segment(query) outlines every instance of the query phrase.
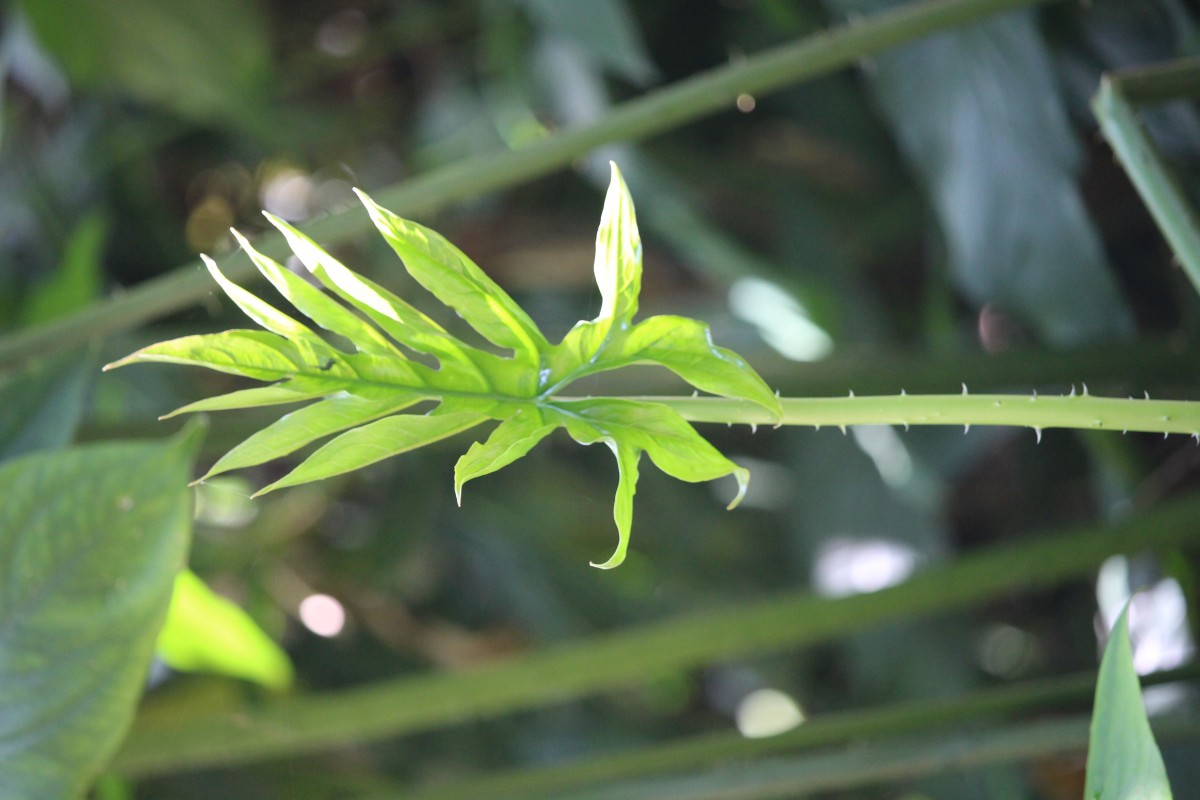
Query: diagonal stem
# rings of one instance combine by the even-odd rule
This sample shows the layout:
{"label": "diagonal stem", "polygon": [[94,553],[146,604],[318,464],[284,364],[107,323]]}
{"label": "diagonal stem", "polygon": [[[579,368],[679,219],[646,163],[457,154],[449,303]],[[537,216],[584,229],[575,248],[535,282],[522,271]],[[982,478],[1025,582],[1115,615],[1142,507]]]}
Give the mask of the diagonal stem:
{"label": "diagonal stem", "polygon": [[[704,73],[624,103],[594,124],[552,135],[530,147],[464,160],[374,193],[381,204],[402,215],[425,215],[461,199],[519,184],[567,166],[596,147],[610,142],[641,140],[731,107],[739,93],[766,95],[796,83],[854,65],[859,59],[936,32],[970,23],[993,14],[1041,3],[1049,0],[925,0],[838,27]],[[197,260],[58,321],[19,331],[0,339],[0,366],[63,350],[137,326],[199,302],[211,292],[213,285]],[[367,214],[338,212],[304,227],[312,238],[331,244],[342,242],[371,228]],[[222,259],[221,267],[234,282],[254,280],[256,273],[245,260]],[[288,253],[281,234],[263,235],[256,245],[265,255],[281,260]]]}

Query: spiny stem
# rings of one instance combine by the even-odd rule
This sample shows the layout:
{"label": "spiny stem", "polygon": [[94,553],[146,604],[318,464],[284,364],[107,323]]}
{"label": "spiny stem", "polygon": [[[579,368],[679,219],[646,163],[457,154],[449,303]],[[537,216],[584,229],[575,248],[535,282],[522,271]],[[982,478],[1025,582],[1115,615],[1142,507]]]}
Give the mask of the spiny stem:
{"label": "spiny stem", "polygon": [[898,425],[999,425],[1028,427],[1035,429],[1063,428],[1170,433],[1200,436],[1200,402],[1099,397],[1083,394],[1066,396],[981,394],[942,395],[899,395],[883,396],[854,396],[834,398],[782,398],[783,420],[773,420],[767,411],[746,401],[706,397],[650,397],[630,398],[666,404],[691,422],[763,425],[840,426],[875,424]]}

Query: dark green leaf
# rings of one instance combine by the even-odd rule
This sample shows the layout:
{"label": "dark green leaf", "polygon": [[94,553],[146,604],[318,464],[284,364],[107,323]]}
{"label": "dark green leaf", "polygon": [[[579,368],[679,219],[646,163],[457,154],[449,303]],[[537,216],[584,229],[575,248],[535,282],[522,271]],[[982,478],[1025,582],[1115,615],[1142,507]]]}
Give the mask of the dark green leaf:
{"label": "dark green leaf", "polygon": [[1139,681],[1134,667],[1127,619],[1129,610],[1127,605],[1114,626],[1102,660],[1096,691],[1087,763],[1085,797],[1089,800],[1171,800],[1172,795],[1161,755],[1156,744],[1144,709]]}
{"label": "dark green leaf", "polygon": [[[1062,347],[1132,332],[1132,318],[1106,260],[1102,243],[1088,216],[1077,186],[1081,152],[1064,107],[1056,73],[1032,12],[1015,12],[883,53],[873,59],[872,79],[878,99],[906,155],[925,182],[945,236],[951,269],[961,290],[977,305],[995,304],[1030,321],[1048,339]],[[901,4],[895,0],[826,0],[831,6],[856,14]]]}
{"label": "dark green leaf", "polygon": [[0,465],[0,549],[6,573],[0,604],[0,795],[6,798],[78,798],[111,756],[128,726],[150,663],[155,637],[168,608],[175,576],[184,566],[190,536],[191,502],[186,485],[198,438],[195,430],[166,442],[116,443],[79,447],[64,452],[26,456]]}
{"label": "dark green leaf", "polygon": [[49,280],[39,285],[22,305],[20,319],[23,325],[33,325],[47,322],[82,308],[97,298],[101,291],[102,257],[108,227],[101,214],[92,214],[83,218],[72,231],[54,273]]}
{"label": "dark green leaf", "polygon": [[567,38],[582,49],[590,59],[630,81],[644,85],[654,78],[657,72],[641,39],[637,24],[626,3],[621,0],[521,0],[547,32]]}
{"label": "dark green leaf", "polygon": [[381,207],[360,190],[359,197],[367,208],[376,226],[399,256],[413,278],[446,305],[453,309],[474,329],[493,344],[513,350],[518,359],[526,363],[537,364],[542,353],[551,348],[532,320],[503,290],[463,253],[439,234],[414,222],[403,219]]}
{"label": "dark green leaf", "polygon": [[254,110],[253,102],[264,94],[270,79],[270,37],[258,4],[231,0],[109,0],[100,4],[85,0],[26,0],[21,4],[41,44],[61,62],[75,86],[119,90],[141,101],[163,106],[204,123],[215,118],[235,122]]}
{"label": "dark green leaf", "polygon": [[95,354],[91,351],[52,360],[35,362],[25,369],[0,376],[0,457],[0,461],[40,450],[60,449],[70,443],[83,412],[86,400],[95,378]]}
{"label": "dark green leaf", "polygon": [[289,687],[293,678],[293,670],[289,659],[280,647],[237,605],[213,592],[202,580],[189,570],[184,570],[176,578],[167,617],[157,640],[157,654],[172,668],[183,671],[210,672],[249,680],[280,691]]}

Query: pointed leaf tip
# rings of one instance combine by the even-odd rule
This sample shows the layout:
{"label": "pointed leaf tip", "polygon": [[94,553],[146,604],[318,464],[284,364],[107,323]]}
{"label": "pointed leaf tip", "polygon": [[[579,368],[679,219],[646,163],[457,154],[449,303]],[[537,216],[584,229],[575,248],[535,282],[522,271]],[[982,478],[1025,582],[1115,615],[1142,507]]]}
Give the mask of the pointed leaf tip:
{"label": "pointed leaf tip", "polygon": [[735,497],[726,507],[727,510],[732,510],[739,506],[747,492],[750,475],[750,471],[746,468],[742,467],[738,467],[732,473],[738,485],[738,491]]}

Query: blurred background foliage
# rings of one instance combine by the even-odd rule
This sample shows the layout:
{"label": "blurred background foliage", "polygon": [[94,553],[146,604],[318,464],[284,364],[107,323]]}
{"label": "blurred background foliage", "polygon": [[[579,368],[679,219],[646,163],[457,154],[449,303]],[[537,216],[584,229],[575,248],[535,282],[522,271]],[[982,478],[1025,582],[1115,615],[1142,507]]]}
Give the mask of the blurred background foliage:
{"label": "blurred background foliage", "polygon": [[[744,94],[722,112],[639,143],[610,143],[547,177],[467,200],[426,219],[510,289],[553,338],[598,309],[589,267],[609,158],[621,164],[637,204],[646,250],[644,310],[701,317],[787,394],[995,391],[1065,391],[1085,380],[1093,393],[1200,398],[1195,341],[1200,304],[1104,143],[1086,105],[1102,71],[1197,53],[1200,10],[1186,0],[1095,0],[1022,10],[865,59],[857,67],[760,97]],[[867,18],[901,0],[450,0],[292,0],[26,0],[6,5],[0,47],[0,330],[10,333],[69,314],[205,253],[230,253],[229,227],[262,232],[261,207],[300,224],[352,205],[352,185],[372,191],[471,157],[534,146],[554,132],[601,120],[621,101],[844,21]],[[755,474],[743,508],[722,512],[729,486],[685,486],[650,471],[638,492],[633,551],[623,568],[603,574],[586,566],[612,549],[610,460],[555,436],[514,467],[477,482],[455,508],[450,469],[462,443],[430,448],[349,476],[249,501],[248,494],[287,471],[277,463],[199,486],[192,568],[284,644],[296,667],[295,697],[424,674],[464,674],[561,643],[596,641],[613,631],[810,591],[829,598],[871,592],[987,548],[1016,548],[1051,529],[1136,521],[1146,510],[1197,487],[1200,449],[1183,438],[1137,437],[1000,430],[712,430],[703,431]],[[852,630],[805,647],[767,647],[730,659],[642,674],[624,688],[412,733],[232,766],[106,779],[97,794],[115,798],[400,797],[420,786],[462,797],[454,786],[489,772],[548,768],[706,734],[762,735],[839,711],[937,699],[1095,667],[1099,612],[1111,623],[1132,586],[1152,587],[1133,629],[1143,673],[1181,666],[1193,657],[1197,615],[1195,554],[1169,547],[1026,588],[1019,573],[994,597]],[[0,458],[99,438],[164,436],[178,427],[153,418],[196,398],[238,387],[231,378],[166,367],[98,376],[98,364],[170,335],[245,326],[215,289],[205,304],[72,352],[8,365],[0,380]],[[871,778],[835,797],[1076,798],[1082,791],[1082,757],[1050,755]],[[175,674],[157,669],[141,714],[167,732],[199,712],[264,708],[287,700],[232,679]],[[1192,103],[1148,110],[1145,122],[1194,197],[1200,163],[1200,116]],[[413,288],[377,236],[363,235],[336,249],[345,262],[410,295]],[[593,796],[727,797],[711,762],[686,770],[687,781]],[[209,462],[271,417],[241,411],[216,418],[205,448]],[[1196,740],[1165,749],[1176,787],[1198,786]],[[670,392],[676,385],[652,373],[613,378],[595,391]],[[1161,704],[1194,713],[1195,695],[1175,690]],[[744,796],[795,796],[805,784],[798,780]]]}

